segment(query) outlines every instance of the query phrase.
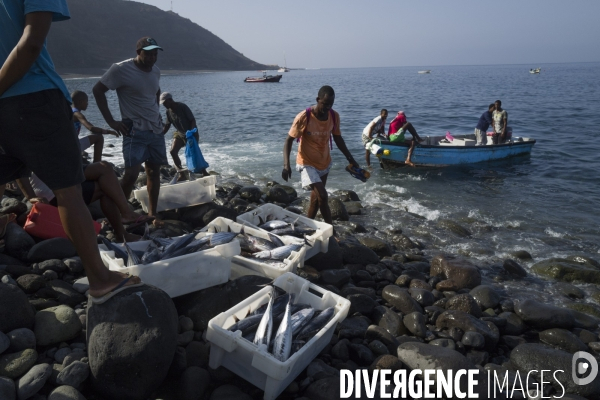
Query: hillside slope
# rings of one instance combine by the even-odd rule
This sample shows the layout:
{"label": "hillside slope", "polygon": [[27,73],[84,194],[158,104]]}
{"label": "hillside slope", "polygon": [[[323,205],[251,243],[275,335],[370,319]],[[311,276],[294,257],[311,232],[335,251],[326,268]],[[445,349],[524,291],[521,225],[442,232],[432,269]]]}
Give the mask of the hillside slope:
{"label": "hillside slope", "polygon": [[58,72],[65,73],[99,72],[108,69],[111,64],[135,56],[135,45],[138,39],[144,36],[152,36],[165,51],[159,53],[158,66],[165,70],[251,70],[264,69],[269,66],[257,63],[247,58],[212,33],[189,20],[171,12],[165,12],[156,7],[134,1],[114,0],[68,0],[71,16],[71,20],[53,24],[48,39],[48,47]]}

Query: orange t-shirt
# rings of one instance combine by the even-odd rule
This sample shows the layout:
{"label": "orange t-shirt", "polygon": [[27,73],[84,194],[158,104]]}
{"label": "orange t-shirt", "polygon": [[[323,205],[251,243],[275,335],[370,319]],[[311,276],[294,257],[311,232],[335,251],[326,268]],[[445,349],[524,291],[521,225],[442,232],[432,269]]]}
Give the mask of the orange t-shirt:
{"label": "orange t-shirt", "polygon": [[330,147],[329,149],[330,134],[337,135],[341,135],[340,126],[340,118],[338,113],[333,111],[336,121],[336,128],[333,132],[334,123],[329,112],[327,121],[322,121],[318,120],[313,110],[307,129],[306,126],[306,110],[302,110],[295,118],[288,135],[295,138],[302,138],[299,145],[296,162],[298,165],[311,166],[319,170],[324,170],[328,168],[331,162]]}

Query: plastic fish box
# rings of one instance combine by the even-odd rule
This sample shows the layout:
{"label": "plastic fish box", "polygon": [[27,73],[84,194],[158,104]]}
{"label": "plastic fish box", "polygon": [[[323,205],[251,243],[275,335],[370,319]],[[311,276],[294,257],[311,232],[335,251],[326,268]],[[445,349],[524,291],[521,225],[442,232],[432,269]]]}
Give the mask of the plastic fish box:
{"label": "plastic fish box", "polygon": [[286,210],[274,204],[265,204],[260,207],[237,217],[237,222],[256,227],[260,224],[259,216],[265,222],[268,216],[274,216],[276,220],[285,218],[291,222],[297,219],[303,224],[317,231],[312,235],[306,237],[312,246],[307,249],[305,259],[309,259],[320,252],[327,253],[328,251],[329,238],[333,235],[333,229],[332,225],[326,223],[313,220]]}
{"label": "plastic fish box", "polygon": [[264,400],[273,400],[290,384],[329,343],[337,324],[345,319],[350,307],[350,302],[346,299],[309,282],[292,273],[287,273],[274,280],[274,285],[283,289],[287,292],[295,294],[294,303],[308,303],[317,310],[322,310],[329,307],[335,307],[334,317],[312,338],[297,352],[284,362],[278,360],[268,352],[265,345],[257,346],[243,338],[240,331],[232,332],[227,329],[235,323],[234,315],[237,319],[242,319],[248,314],[269,301],[270,288],[266,287],[225,312],[218,315],[209,321],[206,337],[211,343],[209,366],[214,369],[223,366],[264,391]]}
{"label": "plastic fish box", "polygon": [[[241,250],[238,240],[233,240],[232,242],[199,252],[159,261],[144,265],[143,264],[127,267],[121,258],[116,258],[114,252],[109,250],[103,245],[99,245],[101,257],[105,265],[111,270],[138,275],[144,282],[162,289],[172,298],[203,289],[225,283],[229,280],[231,269],[231,259],[240,254]],[[133,250],[146,251],[151,241],[140,241],[127,243]],[[199,233],[196,238],[205,237],[207,233]]]}
{"label": "plastic fish box", "polygon": [[[276,278],[287,272],[296,272],[297,268],[304,268],[304,262],[308,246],[305,246],[297,252],[292,252],[289,258],[283,261],[285,266],[279,268],[271,264],[264,262],[259,259],[253,259],[241,256],[236,256],[232,258],[232,269],[236,269],[236,274],[243,273],[244,270],[235,267],[240,266],[255,272],[260,275],[271,278]],[[218,217],[207,225],[202,231],[209,231],[212,229],[222,232],[227,232],[230,228],[232,232],[240,232],[243,226],[245,233],[265,239],[269,239],[268,232],[259,228],[255,228],[243,225],[222,217]],[[301,239],[295,238],[279,237],[285,245],[289,244],[298,243]]]}
{"label": "plastic fish box", "polygon": [[[193,181],[188,181],[170,185],[161,185],[160,190],[157,207],[157,211],[162,211],[169,210],[211,202],[216,196],[216,190],[215,186],[217,181],[217,176],[209,176],[207,177],[197,178]],[[149,205],[147,186],[134,191],[134,196],[141,204],[144,211],[148,213]]]}

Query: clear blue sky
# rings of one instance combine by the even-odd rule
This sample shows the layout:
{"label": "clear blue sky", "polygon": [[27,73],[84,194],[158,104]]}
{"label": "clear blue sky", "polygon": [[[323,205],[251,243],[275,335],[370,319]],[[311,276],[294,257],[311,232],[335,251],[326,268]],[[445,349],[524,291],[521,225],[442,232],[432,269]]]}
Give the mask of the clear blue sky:
{"label": "clear blue sky", "polygon": [[[310,68],[513,64],[528,64],[532,67],[544,63],[579,62],[600,61],[600,0],[415,0],[411,1],[397,0],[302,0],[298,1],[230,0],[173,0],[173,10],[214,33],[241,53],[257,62],[283,65],[283,53],[286,53],[288,67],[306,67]],[[171,6],[171,0],[143,0],[167,11]]]}

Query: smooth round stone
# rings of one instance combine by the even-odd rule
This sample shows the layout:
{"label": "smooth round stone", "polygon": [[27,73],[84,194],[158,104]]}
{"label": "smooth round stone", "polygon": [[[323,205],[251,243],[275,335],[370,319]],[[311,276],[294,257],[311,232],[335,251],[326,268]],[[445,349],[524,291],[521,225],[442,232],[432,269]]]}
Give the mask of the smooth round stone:
{"label": "smooth round stone", "polygon": [[26,294],[30,294],[34,293],[40,289],[45,286],[46,282],[42,276],[34,274],[27,274],[17,278],[17,284]]}
{"label": "smooth round stone", "polygon": [[570,353],[574,353],[578,351],[588,351],[588,346],[583,343],[578,337],[569,331],[564,329],[555,328],[543,331],[539,333],[539,339],[543,342],[560,348]]}
{"label": "smooth round stone", "polygon": [[468,331],[463,336],[461,340],[461,341],[465,346],[472,347],[478,349],[483,348],[485,345],[485,338],[480,334],[481,333]]}
{"label": "smooth round stone", "polygon": [[377,340],[373,340],[375,341],[370,342],[368,348],[377,356],[385,355],[389,354],[387,347],[384,344]]}
{"label": "smooth round stone", "polygon": [[510,274],[517,277],[526,277],[527,275],[527,271],[519,264],[515,261],[514,260],[506,259],[503,264],[503,268]]}
{"label": "smooth round stone", "polygon": [[349,353],[348,346],[349,342],[347,339],[343,339],[341,340],[340,340],[332,347],[331,354],[333,357],[345,362],[349,360]]}
{"label": "smooth round stone", "polygon": [[19,328],[8,333],[7,335],[10,340],[10,345],[9,352],[15,352],[27,349],[35,349],[36,345],[36,340],[34,332],[29,329],[25,328]]}
{"label": "smooth round stone", "polygon": [[90,369],[88,364],[80,361],[75,361],[67,367],[62,370],[58,375],[57,379],[57,383],[61,385],[66,385],[71,386],[77,388],[88,378],[90,373]]}
{"label": "smooth round stone", "polygon": [[13,379],[18,378],[27,372],[35,363],[38,357],[37,350],[29,349],[28,349],[14,353],[6,354],[0,356],[0,376],[4,376]]}
{"label": "smooth round stone", "polygon": [[65,358],[68,355],[72,352],[72,349],[68,347],[64,347],[56,351],[55,355],[54,353],[54,358],[58,363],[62,364]]}
{"label": "smooth round stone", "polygon": [[19,399],[28,399],[39,391],[44,385],[52,373],[52,367],[48,364],[40,364],[33,367],[22,377],[17,381],[17,391]]}
{"label": "smooth round stone", "polygon": [[469,293],[475,300],[479,304],[482,309],[495,308],[498,304],[501,298],[495,288],[489,285],[479,285],[471,290]]}
{"label": "smooth round stone", "polygon": [[384,300],[391,304],[403,313],[408,314],[412,312],[418,312],[422,313],[423,311],[422,307],[412,298],[407,290],[399,287],[395,285],[389,285],[384,288],[382,292],[382,296]]}
{"label": "smooth round stone", "polygon": [[184,316],[180,316],[179,319],[179,327],[181,332],[185,332],[193,330],[193,322],[191,318]]}
{"label": "smooth round stone", "polygon": [[0,399],[5,400],[15,400],[17,399],[15,383],[12,379],[2,376],[0,376]]}
{"label": "smooth round stone", "polygon": [[429,345],[438,346],[448,348],[453,350],[456,348],[455,343],[452,339],[442,338],[438,338],[440,339],[435,339],[429,342]]}
{"label": "smooth round stone", "polygon": [[7,335],[0,331],[0,354],[1,354],[9,348],[10,344],[10,339]]}
{"label": "smooth round stone", "polygon": [[366,295],[362,294],[355,294],[347,297],[351,304],[350,309],[350,313],[353,314],[357,312],[364,315],[370,315],[373,311],[378,305],[378,303],[370,297]]}
{"label": "smooth round stone", "polygon": [[426,321],[425,316],[421,313],[417,312],[413,312],[404,316],[403,321],[406,328],[414,335],[418,337],[424,338],[427,332]]}
{"label": "smooth round stone", "polygon": [[47,400],[86,400],[86,398],[76,389],[70,386],[63,385],[58,387],[51,392]]}
{"label": "smooth round stone", "polygon": [[37,340],[37,344],[41,346],[56,344],[73,339],[80,333],[82,326],[79,318],[72,308],[62,304],[61,306],[49,308],[38,312],[35,317],[35,335]]}
{"label": "smooth round stone", "polygon": [[463,311],[467,313],[472,315],[477,318],[481,317],[482,313],[481,309],[479,305],[473,297],[469,294],[459,294],[454,296],[447,300],[445,307],[449,310],[456,310]]}

